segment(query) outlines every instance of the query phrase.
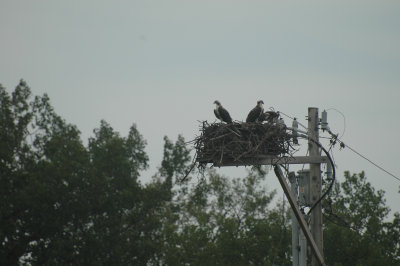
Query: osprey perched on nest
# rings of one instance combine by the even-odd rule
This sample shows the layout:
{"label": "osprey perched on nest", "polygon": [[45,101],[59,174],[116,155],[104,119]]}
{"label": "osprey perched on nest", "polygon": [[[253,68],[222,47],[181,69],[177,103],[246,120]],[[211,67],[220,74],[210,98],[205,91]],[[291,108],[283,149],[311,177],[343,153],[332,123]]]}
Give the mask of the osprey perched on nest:
{"label": "osprey perched on nest", "polygon": [[260,117],[261,119],[264,113],[264,109],[263,106],[264,102],[261,100],[260,99],[257,103],[257,104],[249,113],[246,119],[246,122],[254,122],[259,121]]}
{"label": "osprey perched on nest", "polygon": [[216,108],[214,109],[214,113],[216,117],[220,120],[229,124],[232,123],[232,119],[228,111],[223,107],[222,107],[221,103],[217,100],[213,103],[216,104]]}
{"label": "osprey perched on nest", "polygon": [[260,122],[267,121],[269,123],[274,123],[278,121],[279,116],[279,112],[270,111],[266,111],[259,117],[258,121]]}

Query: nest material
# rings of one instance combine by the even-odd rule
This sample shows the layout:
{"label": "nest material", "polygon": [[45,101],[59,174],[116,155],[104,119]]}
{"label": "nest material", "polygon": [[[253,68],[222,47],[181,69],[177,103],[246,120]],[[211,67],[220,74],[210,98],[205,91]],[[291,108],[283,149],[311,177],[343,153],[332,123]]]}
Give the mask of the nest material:
{"label": "nest material", "polygon": [[291,139],[284,126],[270,123],[242,123],[224,124],[220,123],[208,124],[205,120],[200,129],[202,134],[194,140],[196,152],[196,161],[201,164],[212,163],[216,165],[222,165],[226,162],[235,162],[248,161],[254,159],[258,159],[267,156],[281,156],[289,153],[291,147],[290,143]]}

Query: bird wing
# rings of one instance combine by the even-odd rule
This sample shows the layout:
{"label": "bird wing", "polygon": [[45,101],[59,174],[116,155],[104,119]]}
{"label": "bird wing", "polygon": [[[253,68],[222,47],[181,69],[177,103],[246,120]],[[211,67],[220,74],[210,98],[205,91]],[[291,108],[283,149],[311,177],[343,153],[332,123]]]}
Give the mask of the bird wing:
{"label": "bird wing", "polygon": [[249,113],[246,119],[246,122],[255,122],[256,120],[260,115],[260,113],[261,109],[257,106],[253,108]]}
{"label": "bird wing", "polygon": [[276,112],[272,111],[268,111],[264,113],[265,120],[267,120],[268,122],[272,122],[280,115]]}
{"label": "bird wing", "polygon": [[257,118],[257,121],[260,122],[266,121],[268,118],[268,114],[266,113],[261,112],[260,116]]}
{"label": "bird wing", "polygon": [[229,113],[225,108],[221,107],[220,107],[218,111],[219,111],[220,116],[223,121],[227,123],[232,123],[232,119]]}
{"label": "bird wing", "polygon": [[216,109],[214,109],[214,113],[217,118],[218,119],[222,120],[220,115]]}

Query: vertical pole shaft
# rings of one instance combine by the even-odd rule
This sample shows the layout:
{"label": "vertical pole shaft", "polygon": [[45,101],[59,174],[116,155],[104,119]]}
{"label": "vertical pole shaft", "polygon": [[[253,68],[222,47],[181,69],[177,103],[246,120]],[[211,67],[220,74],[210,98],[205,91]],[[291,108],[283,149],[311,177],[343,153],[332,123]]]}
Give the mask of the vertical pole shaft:
{"label": "vertical pole shaft", "polygon": [[310,246],[311,250],[315,257],[317,261],[317,265],[321,265],[325,266],[325,264],[323,256],[321,255],[319,250],[314,240],[306,222],[302,214],[299,209],[296,199],[293,196],[290,190],[290,188],[286,181],[280,168],[278,164],[274,166],[274,171],[280,183],[294,213],[307,240]]}
{"label": "vertical pole shaft", "polygon": [[[306,205],[309,203],[309,171],[308,169],[306,170],[302,170],[298,171],[298,176],[297,181],[298,179],[299,193],[299,204]],[[301,232],[300,230],[299,243],[300,248],[299,253],[299,266],[307,266],[307,240],[302,230]]]}
{"label": "vertical pole shaft", "polygon": [[[311,232],[317,246],[322,256],[323,256],[323,243],[322,220],[322,207],[321,202],[312,210],[311,216]],[[321,167],[320,163],[316,164],[310,164],[310,194],[312,203],[316,202],[321,196],[322,181],[321,180]],[[318,109],[309,107],[308,110],[308,131],[309,137],[318,142],[319,141],[318,118]],[[308,142],[309,148],[309,152],[310,156],[320,156],[320,152],[319,148],[316,144],[311,141]],[[320,265],[317,259],[314,255],[312,258],[312,266]]]}
{"label": "vertical pole shaft", "polygon": [[[299,266],[299,225],[293,210],[291,212],[292,242],[292,265],[295,266]],[[295,199],[297,199],[298,195],[298,189],[294,172],[290,172],[292,173],[289,173],[289,179],[291,187],[291,192]]]}
{"label": "vertical pole shaft", "polygon": [[299,243],[300,247],[299,256],[299,266],[307,266],[307,240],[303,232],[301,231],[300,230]]}

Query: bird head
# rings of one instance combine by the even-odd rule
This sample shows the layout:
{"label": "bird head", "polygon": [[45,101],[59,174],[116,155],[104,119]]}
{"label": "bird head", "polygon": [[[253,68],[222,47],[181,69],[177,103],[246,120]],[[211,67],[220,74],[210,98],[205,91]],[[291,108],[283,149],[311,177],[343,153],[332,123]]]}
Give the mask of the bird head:
{"label": "bird head", "polygon": [[218,100],[215,100],[214,103],[215,104],[218,106],[222,105],[221,104]]}
{"label": "bird head", "polygon": [[265,103],[261,100],[259,100],[258,102],[257,100],[257,105],[261,105]]}

